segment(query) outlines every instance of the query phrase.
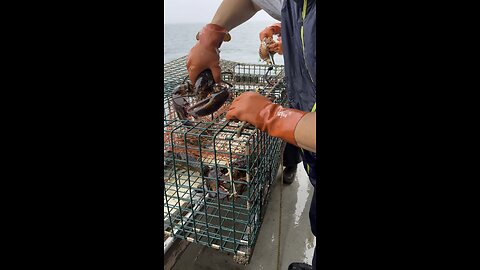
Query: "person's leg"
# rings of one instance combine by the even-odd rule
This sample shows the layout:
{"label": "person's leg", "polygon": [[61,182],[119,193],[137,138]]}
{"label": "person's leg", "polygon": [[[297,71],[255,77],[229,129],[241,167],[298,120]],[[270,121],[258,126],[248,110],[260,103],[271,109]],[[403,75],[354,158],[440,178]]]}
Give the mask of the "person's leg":
{"label": "person's leg", "polygon": [[296,175],[297,165],[299,163],[302,161],[301,156],[300,149],[297,147],[293,145],[287,143],[283,155],[283,166],[285,166],[284,170],[283,171],[283,181],[285,184],[289,184],[293,183],[294,180]]}

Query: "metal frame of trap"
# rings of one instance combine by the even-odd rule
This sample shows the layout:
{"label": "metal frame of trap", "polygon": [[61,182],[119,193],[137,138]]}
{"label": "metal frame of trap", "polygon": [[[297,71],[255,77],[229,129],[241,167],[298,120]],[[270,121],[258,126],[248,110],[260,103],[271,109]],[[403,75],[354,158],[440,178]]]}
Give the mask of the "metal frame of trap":
{"label": "metal frame of trap", "polygon": [[[171,92],[175,86],[181,83],[187,75],[185,67],[186,56],[168,63],[164,67],[165,80],[164,85],[165,108],[164,123],[165,166],[164,173],[164,229],[165,237],[170,236],[207,246],[226,252],[235,254],[234,259],[237,263],[246,264],[251,258],[271,190],[270,188],[281,164],[281,156],[285,143],[249,126],[240,129],[242,124],[225,120],[224,116],[229,102],[215,113],[201,119],[190,126],[184,125],[185,121],[177,118],[172,106]],[[273,102],[285,105],[286,100],[283,82],[283,66],[273,66],[246,64],[221,60],[221,69],[226,72],[223,76],[223,80],[233,85],[231,92],[234,98],[243,92],[255,90],[263,94],[269,94]],[[204,175],[203,170],[207,166],[218,173],[214,175]],[[228,194],[219,189],[220,182],[227,186]],[[215,183],[216,190],[209,189],[207,183]],[[236,173],[246,176],[240,179],[233,179]],[[228,171],[225,175],[219,176],[218,170]],[[235,162],[239,160],[243,162],[241,167]]]}

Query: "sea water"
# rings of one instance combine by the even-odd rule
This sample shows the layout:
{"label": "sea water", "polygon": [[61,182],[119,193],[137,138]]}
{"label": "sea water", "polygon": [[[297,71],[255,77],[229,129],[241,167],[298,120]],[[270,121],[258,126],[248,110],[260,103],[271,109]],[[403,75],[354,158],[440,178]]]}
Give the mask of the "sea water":
{"label": "sea water", "polygon": [[[259,22],[259,21],[247,22],[237,27],[230,32],[232,38],[230,42],[224,42],[220,49],[220,55],[221,59],[250,64],[261,64],[258,52],[260,44],[259,33],[266,27],[276,22],[273,18],[272,21]],[[195,37],[197,33],[205,24],[164,24],[164,63],[172,61],[188,54],[191,48],[195,45],[196,41]],[[274,59],[275,63],[283,65],[283,56],[275,54]]]}

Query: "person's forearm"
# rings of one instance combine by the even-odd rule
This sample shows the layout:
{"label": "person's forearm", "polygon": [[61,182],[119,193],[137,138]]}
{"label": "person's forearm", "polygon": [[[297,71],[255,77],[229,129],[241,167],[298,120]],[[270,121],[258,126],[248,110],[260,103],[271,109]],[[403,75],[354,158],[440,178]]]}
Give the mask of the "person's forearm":
{"label": "person's forearm", "polygon": [[295,129],[295,139],[297,143],[297,146],[308,151],[316,153],[316,112],[311,112],[313,113],[308,113],[304,116],[302,118],[298,123]]}
{"label": "person's forearm", "polygon": [[211,22],[212,24],[216,24],[225,28],[229,31],[251,18],[260,8],[255,5],[249,0],[224,0],[220,5],[215,14]]}

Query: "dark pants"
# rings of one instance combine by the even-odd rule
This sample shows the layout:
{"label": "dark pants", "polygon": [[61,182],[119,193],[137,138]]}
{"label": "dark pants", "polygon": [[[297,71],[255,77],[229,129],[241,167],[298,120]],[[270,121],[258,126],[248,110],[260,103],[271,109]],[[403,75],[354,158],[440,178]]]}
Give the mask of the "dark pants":
{"label": "dark pants", "polygon": [[294,166],[301,162],[302,160],[300,151],[302,151],[299,148],[293,145],[287,143],[283,154],[283,166],[287,166],[286,167],[290,166]]}
{"label": "dark pants", "polygon": [[[291,166],[295,166],[299,163],[302,162],[301,149],[296,146],[287,143],[283,155],[283,166],[287,167]],[[316,193],[314,192],[310,208],[309,214],[312,232],[316,238]],[[312,270],[316,270],[316,245],[315,247],[314,254],[312,264]]]}
{"label": "dark pants", "polygon": [[[301,162],[302,162],[301,149],[293,145],[287,143],[283,155],[283,166],[294,166]],[[309,213],[310,220],[312,233],[316,236],[316,192],[314,191]],[[316,268],[316,245],[315,247],[314,254],[312,264],[312,269],[315,270]]]}

